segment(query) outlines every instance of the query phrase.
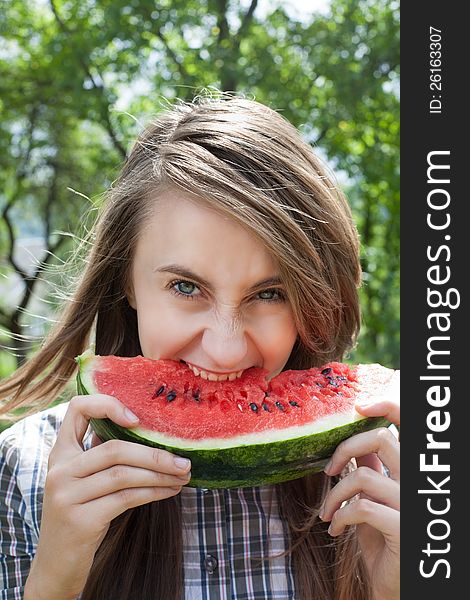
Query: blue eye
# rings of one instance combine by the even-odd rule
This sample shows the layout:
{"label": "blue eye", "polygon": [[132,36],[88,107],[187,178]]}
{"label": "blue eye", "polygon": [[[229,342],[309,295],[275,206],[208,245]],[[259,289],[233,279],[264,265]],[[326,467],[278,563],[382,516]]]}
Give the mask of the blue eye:
{"label": "blue eye", "polygon": [[[168,287],[175,296],[190,300],[197,300],[201,295],[201,293],[192,293],[199,289],[196,284],[186,280],[176,280],[169,283]],[[279,289],[268,289],[258,293],[255,299],[265,302],[273,303],[280,302],[284,302],[286,298],[285,294]]]}
{"label": "blue eye", "polygon": [[194,299],[196,297],[191,293],[195,291],[194,290],[198,289],[196,285],[188,281],[182,280],[171,282],[170,287],[171,285],[171,290],[175,295],[183,297],[190,299]]}
{"label": "blue eye", "polygon": [[[284,294],[278,289],[272,289],[270,290],[266,290],[259,293],[260,298],[262,301],[269,302],[276,302],[283,301],[285,298]],[[265,296],[268,295],[268,297]]]}

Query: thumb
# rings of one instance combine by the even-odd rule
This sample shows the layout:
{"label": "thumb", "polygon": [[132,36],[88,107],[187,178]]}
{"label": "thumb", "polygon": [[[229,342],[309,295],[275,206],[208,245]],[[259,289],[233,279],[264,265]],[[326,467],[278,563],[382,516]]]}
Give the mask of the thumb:
{"label": "thumb", "polygon": [[400,406],[398,403],[387,400],[379,400],[378,402],[367,404],[362,404],[358,401],[355,405],[355,409],[362,415],[368,417],[382,416],[395,425],[400,426]]}

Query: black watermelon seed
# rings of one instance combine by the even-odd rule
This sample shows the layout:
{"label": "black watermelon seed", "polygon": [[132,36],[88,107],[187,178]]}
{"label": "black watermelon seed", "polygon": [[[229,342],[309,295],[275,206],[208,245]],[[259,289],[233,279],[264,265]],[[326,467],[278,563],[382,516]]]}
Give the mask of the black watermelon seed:
{"label": "black watermelon seed", "polygon": [[257,412],[258,410],[258,405],[255,403],[250,403],[250,407],[253,412]]}
{"label": "black watermelon seed", "polygon": [[165,389],[165,387],[163,384],[161,387],[156,390],[152,397],[153,398],[155,398],[161,395]]}
{"label": "black watermelon seed", "polygon": [[195,389],[197,390],[193,391],[193,397],[198,403],[200,400],[200,391],[199,389]]}
{"label": "black watermelon seed", "polygon": [[268,391],[265,392],[265,397],[269,397],[270,395]]}
{"label": "black watermelon seed", "polygon": [[276,407],[280,409],[282,411],[286,410],[285,409],[284,405],[281,402],[277,401],[275,403]]}
{"label": "black watermelon seed", "polygon": [[295,407],[299,407],[298,403],[295,401],[292,400],[290,401],[289,402],[290,405]]}
{"label": "black watermelon seed", "polygon": [[176,392],[172,391],[167,394],[166,398],[168,402],[172,402],[177,396]]}
{"label": "black watermelon seed", "polygon": [[331,373],[332,369],[332,368],[329,367],[324,369],[321,372],[321,374],[326,376],[327,375]]}
{"label": "black watermelon seed", "polygon": [[262,407],[265,411],[270,412],[271,412],[268,404],[264,402],[262,403]]}

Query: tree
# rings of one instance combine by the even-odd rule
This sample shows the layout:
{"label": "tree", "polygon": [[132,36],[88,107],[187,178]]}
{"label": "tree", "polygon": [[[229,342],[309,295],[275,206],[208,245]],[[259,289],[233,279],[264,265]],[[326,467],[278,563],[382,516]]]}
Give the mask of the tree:
{"label": "tree", "polygon": [[[342,172],[363,241],[364,286],[362,292],[365,324],[360,344],[354,358],[398,366],[398,265],[399,249],[398,212],[398,160],[399,134],[397,86],[399,69],[398,3],[383,0],[333,1],[328,15],[316,15],[301,21],[291,18],[281,4],[262,16],[256,0],[243,4],[227,0],[162,0],[104,0],[31,2],[27,8],[21,0],[10,0],[0,32],[3,38],[3,62],[0,66],[0,90],[3,116],[0,126],[0,142],[6,150],[0,156],[1,272],[21,277],[24,292],[17,308],[0,304],[0,325],[11,337],[20,363],[27,352],[21,338],[25,314],[44,269],[40,263],[33,273],[25,273],[16,262],[14,252],[22,222],[32,218],[46,240],[43,264],[62,259],[70,249],[69,238],[54,231],[75,231],[88,209],[99,203],[100,194],[112,180],[136,132],[145,121],[171,98],[190,99],[200,88],[209,87],[246,93],[282,112],[327,159]],[[123,113],[123,96],[130,99]],[[78,190],[83,196],[72,194],[67,188]]]}

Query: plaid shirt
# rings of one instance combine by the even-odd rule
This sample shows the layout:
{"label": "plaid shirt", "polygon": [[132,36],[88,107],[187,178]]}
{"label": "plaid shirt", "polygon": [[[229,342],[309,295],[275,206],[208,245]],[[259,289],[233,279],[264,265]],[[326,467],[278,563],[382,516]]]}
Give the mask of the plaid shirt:
{"label": "plaid shirt", "polygon": [[[205,490],[183,487],[181,494],[181,502],[183,521],[185,600],[243,600],[260,599],[287,600],[295,598],[292,567],[288,556],[265,561],[259,559],[279,554],[285,550],[288,537],[278,513],[277,501],[272,486],[222,490]],[[0,600],[22,600],[25,584],[38,540],[44,487],[49,451],[53,447],[68,404],[62,404],[21,420],[0,434]],[[89,434],[84,441],[84,447],[89,449],[91,440]]]}

